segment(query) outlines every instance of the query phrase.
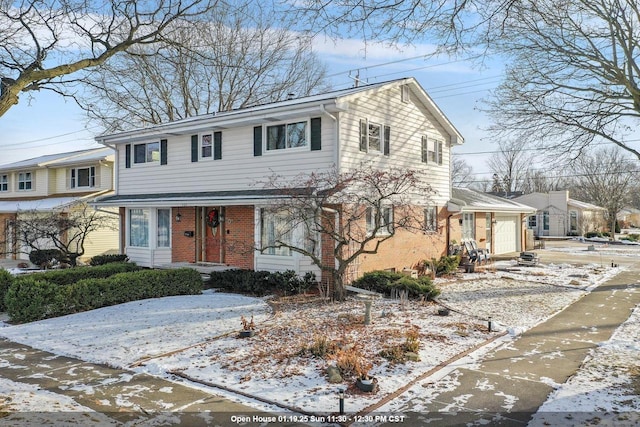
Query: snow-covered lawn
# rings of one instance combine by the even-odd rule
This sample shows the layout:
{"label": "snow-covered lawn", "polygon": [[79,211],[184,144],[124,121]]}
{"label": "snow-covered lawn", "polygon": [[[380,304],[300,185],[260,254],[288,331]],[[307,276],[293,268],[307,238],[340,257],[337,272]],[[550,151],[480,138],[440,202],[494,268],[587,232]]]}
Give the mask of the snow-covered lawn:
{"label": "snow-covered lawn", "polygon": [[[133,302],[83,313],[21,325],[0,327],[0,336],[54,353],[168,377],[173,372],[206,383],[258,397],[288,407],[315,413],[335,412],[337,389],[347,387],[347,394],[358,397],[350,400],[350,411],[357,411],[377,402],[413,380],[426,375],[438,365],[461,353],[480,345],[504,331],[514,334],[529,328],[561,310],[595,286],[616,274],[620,269],[595,265],[574,267],[566,264],[549,265],[537,267],[518,267],[509,262],[497,262],[490,271],[436,280],[442,291],[440,301],[453,310],[449,316],[438,316],[438,305],[419,301],[378,300],[373,303],[373,324],[363,326],[364,303],[356,299],[334,304],[322,302],[315,298],[293,298],[268,301],[228,294],[207,292],[199,296],[183,296]],[[353,348],[372,364],[371,374],[378,380],[379,391],[371,395],[359,394],[350,378],[338,384],[328,384],[325,372],[327,366],[336,363],[334,355],[321,358],[313,356],[307,349],[321,337],[326,337],[345,348]],[[408,329],[417,331],[421,345],[418,353],[420,360],[394,364],[382,357],[379,351],[405,342]],[[238,339],[236,332],[241,328],[239,316],[253,316],[257,326],[257,335],[248,339]],[[7,393],[13,385],[0,382],[0,396]],[[487,331],[487,318],[492,317],[493,332]],[[43,406],[48,407],[49,396],[43,395]]]}

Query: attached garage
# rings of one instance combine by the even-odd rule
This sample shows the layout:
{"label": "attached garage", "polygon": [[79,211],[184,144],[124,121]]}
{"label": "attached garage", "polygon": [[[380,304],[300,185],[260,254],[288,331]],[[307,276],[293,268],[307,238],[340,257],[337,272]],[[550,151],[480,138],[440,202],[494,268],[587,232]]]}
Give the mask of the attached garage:
{"label": "attached garage", "polygon": [[495,215],[494,236],[494,254],[501,254],[520,251],[521,245],[521,237],[519,216],[507,215]]}
{"label": "attached garage", "polygon": [[449,223],[449,230],[448,242],[475,239],[479,247],[489,249],[491,253],[497,255],[518,252],[523,250],[523,235],[522,222],[525,217],[535,212],[535,208],[497,196],[472,190],[467,188],[452,188],[452,198],[447,202],[447,208],[452,217]]}

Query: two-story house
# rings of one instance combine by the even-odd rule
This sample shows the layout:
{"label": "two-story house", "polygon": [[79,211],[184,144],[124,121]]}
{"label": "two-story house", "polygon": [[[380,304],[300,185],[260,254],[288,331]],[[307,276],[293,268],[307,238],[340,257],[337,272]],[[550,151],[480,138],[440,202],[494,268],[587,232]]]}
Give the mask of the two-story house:
{"label": "two-story house", "polygon": [[[41,156],[0,166],[0,233],[3,243],[0,249],[4,257],[14,259],[27,259],[29,249],[17,243],[15,225],[17,219],[25,220],[25,216],[51,212],[67,213],[81,203],[88,202],[99,196],[107,194],[113,190],[113,175],[114,153],[111,149],[102,147],[92,149]],[[84,258],[89,258],[94,255],[110,252],[120,252],[118,232],[106,227],[104,230],[96,230],[87,238]],[[115,226],[119,225],[116,217],[114,216]]]}
{"label": "two-story house", "polygon": [[121,216],[121,237],[125,251],[131,260],[143,266],[153,267],[182,262],[208,262],[261,270],[319,271],[307,258],[295,252],[274,250],[248,252],[239,248],[256,247],[287,217],[272,214],[265,208],[276,195],[255,184],[276,173],[285,179],[292,179],[298,174],[311,171],[349,170],[367,162],[378,168],[403,167],[419,171],[436,192],[429,201],[431,232],[399,234],[385,243],[377,253],[360,257],[356,274],[375,269],[411,267],[421,260],[446,254],[447,246],[445,224],[447,216],[446,205],[451,196],[450,175],[450,149],[464,139],[413,77],[247,108],[196,117],[136,130],[101,136],[96,140],[116,151],[116,190],[115,195],[99,198],[98,206],[119,208]]}

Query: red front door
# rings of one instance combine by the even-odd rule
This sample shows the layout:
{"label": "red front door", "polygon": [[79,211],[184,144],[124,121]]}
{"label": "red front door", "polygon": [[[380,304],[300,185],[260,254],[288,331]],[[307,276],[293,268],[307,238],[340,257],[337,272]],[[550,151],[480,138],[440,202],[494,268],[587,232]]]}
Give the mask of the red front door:
{"label": "red front door", "polygon": [[[224,238],[224,234],[222,231],[222,222],[219,222],[216,227],[211,227],[211,221],[205,221],[205,225],[203,230],[205,243],[205,253],[204,262],[223,263],[222,252],[221,254],[222,242]],[[215,214],[215,210],[220,217],[222,209],[219,207],[206,207],[204,210],[205,219],[211,219]]]}

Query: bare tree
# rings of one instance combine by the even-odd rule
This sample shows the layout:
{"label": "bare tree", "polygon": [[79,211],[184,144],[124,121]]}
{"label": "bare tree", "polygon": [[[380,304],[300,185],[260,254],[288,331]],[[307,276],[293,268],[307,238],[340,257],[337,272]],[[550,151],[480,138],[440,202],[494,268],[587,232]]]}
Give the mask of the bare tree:
{"label": "bare tree", "polygon": [[494,93],[486,109],[493,118],[492,131],[501,137],[525,141],[534,146],[571,154],[575,158],[586,147],[599,142],[614,143],[640,159],[640,152],[632,144],[640,116],[640,66],[638,62],[640,46],[640,3],[636,0],[530,0],[524,1],[502,0],[457,0],[447,1],[415,0],[375,0],[365,1],[325,0],[301,0],[297,10],[308,18],[311,28],[332,31],[337,37],[345,30],[359,35],[368,41],[384,41],[394,44],[419,40],[435,44],[434,53],[445,51],[485,59],[485,53],[497,55],[509,64],[504,82]]}
{"label": "bare tree", "polygon": [[505,55],[510,63],[503,84],[496,90],[487,110],[495,118],[491,130],[501,135],[506,132],[514,138],[525,140],[535,146],[559,149],[576,157],[586,147],[598,142],[612,143],[640,158],[640,153],[628,140],[637,130],[640,117],[640,55],[640,4],[635,0],[575,0],[563,2],[545,0],[541,1],[513,2],[502,20],[506,37],[493,39],[492,45],[495,50]]}
{"label": "bare tree", "polygon": [[13,244],[15,249],[27,254],[34,250],[39,250],[55,248],[60,251],[61,257],[59,261],[67,263],[73,266],[77,266],[77,259],[85,254],[85,242],[88,236],[95,231],[107,229],[116,230],[117,220],[114,224],[114,217],[90,208],[87,204],[83,203],[74,206],[67,211],[55,210],[45,212],[36,210],[30,211],[19,211],[13,224],[14,238]]}
{"label": "bare tree", "polygon": [[192,19],[215,7],[220,2],[216,0],[159,0],[152,2],[138,2],[127,0],[108,0],[102,3],[84,0],[24,0],[16,2],[2,1],[0,9],[0,117],[18,102],[21,94],[37,90],[50,90],[66,96],[70,92],[70,88],[80,71],[100,66],[113,56],[140,45],[150,45],[171,39],[172,24],[180,20]]}
{"label": "bare tree", "polygon": [[637,183],[636,179],[638,172],[637,167],[621,149],[615,148],[608,148],[583,154],[575,160],[572,169],[574,177],[572,187],[572,191],[575,197],[607,209],[612,235],[615,229],[616,216],[630,201],[631,190]]}
{"label": "bare tree", "polygon": [[525,173],[520,189],[526,194],[537,192],[546,193],[550,191],[555,191],[567,188],[569,184],[569,179],[562,175],[561,170],[559,169],[548,167],[543,170],[531,168]]}
{"label": "bare tree", "polygon": [[290,31],[281,16],[262,9],[248,2],[245,6],[219,7],[203,16],[199,22],[182,22],[175,24],[172,41],[152,46],[139,46],[129,51],[134,54],[120,56],[91,73],[84,81],[90,89],[79,101],[91,118],[98,119],[108,131],[113,131],[176,120],[197,115],[283,100],[291,95],[302,96],[327,89],[325,67],[312,51],[310,38]]}
{"label": "bare tree", "polygon": [[473,170],[472,166],[468,164],[464,158],[454,155],[452,160],[451,169],[451,177],[452,185],[456,187],[469,187],[473,182]]}
{"label": "bare tree", "polygon": [[499,192],[503,192],[507,194],[521,190],[522,184],[531,164],[531,155],[524,150],[524,142],[520,140],[515,140],[511,141],[499,141],[499,150],[493,153],[487,161],[488,166],[493,174],[493,187],[492,191]]}
{"label": "bare tree", "polygon": [[425,215],[424,208],[433,193],[431,187],[422,181],[418,172],[404,169],[378,170],[367,164],[361,167],[349,172],[338,173],[334,170],[304,174],[288,182],[280,176],[272,176],[265,185],[266,189],[275,190],[284,197],[271,205],[266,213],[273,217],[281,216],[284,220],[267,226],[263,217],[263,235],[258,250],[265,251],[272,249],[297,252],[307,257],[325,273],[330,275],[334,288],[334,298],[341,301],[345,296],[345,275],[349,267],[362,254],[375,254],[383,243],[392,238],[399,230],[425,231]]}

